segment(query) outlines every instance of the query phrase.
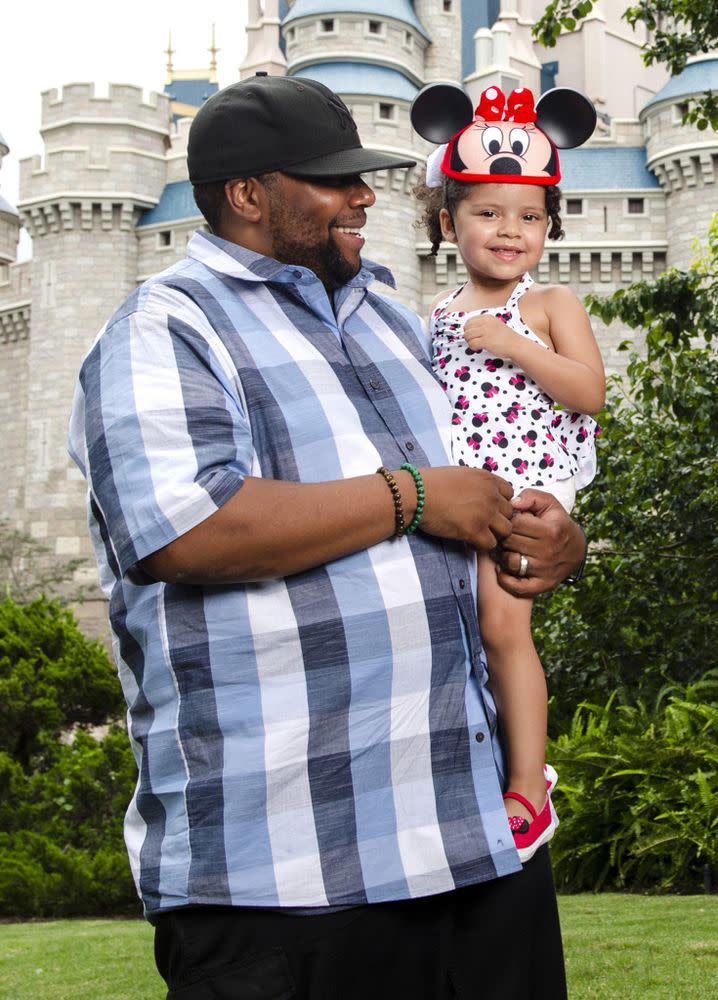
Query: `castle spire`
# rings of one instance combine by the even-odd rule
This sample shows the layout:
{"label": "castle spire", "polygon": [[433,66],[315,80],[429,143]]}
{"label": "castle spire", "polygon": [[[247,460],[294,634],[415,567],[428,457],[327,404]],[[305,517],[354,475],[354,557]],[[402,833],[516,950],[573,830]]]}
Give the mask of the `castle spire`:
{"label": "castle spire", "polygon": [[215,28],[215,23],[212,24],[211,39],[211,45],[209,49],[210,57],[210,63],[209,67],[210,75],[210,82],[217,83],[217,54],[220,50],[216,47]]}
{"label": "castle spire", "polygon": [[172,47],[171,29],[168,34],[168,46],[165,52],[167,56],[166,73],[167,71],[167,83],[171,83],[173,78],[173,65],[172,58],[174,54]]}

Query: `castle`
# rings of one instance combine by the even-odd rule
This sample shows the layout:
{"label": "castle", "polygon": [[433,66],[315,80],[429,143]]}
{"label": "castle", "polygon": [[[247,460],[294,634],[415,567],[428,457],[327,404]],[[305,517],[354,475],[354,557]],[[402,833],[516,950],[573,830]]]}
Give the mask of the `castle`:
{"label": "castle", "polygon": [[[561,153],[565,240],[548,245],[538,269],[538,280],[569,283],[578,295],[609,293],[636,280],[655,277],[669,265],[686,266],[716,207],[718,135],[680,124],[690,98],[718,87],[718,57],[708,56],[692,61],[678,77],[669,79],[663,67],[644,68],[640,56],[644,38],[620,19],[627,0],[601,0],[579,30],[561,35],[554,50],[535,45],[530,29],[545,7],[541,0],[250,0],[246,55],[239,77],[261,71],[318,79],[342,95],[355,117],[364,145],[419,159],[416,166],[371,174],[378,199],[366,230],[368,256],[392,267],[401,300],[424,314],[436,291],[462,279],[462,266],[451,244],[432,257],[424,233],[414,227],[416,209],[411,192],[432,147],[413,133],[409,117],[410,102],[425,83],[440,80],[462,83],[476,105],[483,88],[497,82],[506,93],[523,84],[537,95],[553,86],[571,86],[589,95],[600,113],[596,131],[585,147]],[[207,72],[175,73],[169,49],[168,87],[145,100],[139,86],[113,84],[107,96],[98,96],[91,84],[74,84],[42,94],[43,154],[20,163],[20,200],[16,209],[0,197],[0,409],[9,432],[0,456],[4,498],[0,514],[44,543],[59,557],[88,557],[80,577],[93,582],[96,576],[86,531],[83,481],[65,454],[67,419],[80,362],[102,324],[137,283],[181,257],[188,237],[202,223],[186,173],[186,140],[192,113],[217,86],[214,61]],[[622,367],[616,347],[625,333],[596,327],[609,370]],[[16,263],[17,236],[23,224],[32,237],[32,259]],[[0,165],[9,148],[0,135]]]}

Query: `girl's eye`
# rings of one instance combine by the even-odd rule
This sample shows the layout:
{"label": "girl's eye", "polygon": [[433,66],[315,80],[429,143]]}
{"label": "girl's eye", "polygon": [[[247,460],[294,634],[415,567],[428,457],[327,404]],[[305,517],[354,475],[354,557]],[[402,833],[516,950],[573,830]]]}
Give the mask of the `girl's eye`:
{"label": "girl's eye", "polygon": [[509,136],[509,144],[515,155],[523,156],[528,148],[530,141],[528,133],[524,129],[516,128],[510,131]]}
{"label": "girl's eye", "polygon": [[490,155],[495,155],[500,151],[503,140],[503,133],[501,129],[495,126],[491,126],[482,131],[482,143],[486,152]]}

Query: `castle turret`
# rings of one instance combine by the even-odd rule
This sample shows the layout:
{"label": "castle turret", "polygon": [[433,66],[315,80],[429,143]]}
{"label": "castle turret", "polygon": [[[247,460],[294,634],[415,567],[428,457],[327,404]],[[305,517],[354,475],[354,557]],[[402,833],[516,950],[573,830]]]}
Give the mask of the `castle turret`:
{"label": "castle turret", "polygon": [[[74,84],[42,94],[42,127],[45,155],[20,162],[20,212],[33,240],[31,283],[32,330],[27,351],[27,425],[26,466],[17,490],[19,508],[24,510],[25,527],[39,538],[46,537],[57,555],[72,556],[88,551],[82,501],[83,483],[66,456],[67,417],[81,359],[90,346],[97,331],[137,282],[137,222],[142,212],[156,205],[164,189],[170,117],[168,96],[153,94],[147,100],[138,86],[111,85],[108,96],[100,96],[90,84]],[[2,478],[15,476],[2,459]]]}
{"label": "castle turret", "polygon": [[424,50],[423,83],[438,81],[460,82],[466,71],[463,66],[462,53],[462,41],[464,37],[462,22],[462,0],[415,0],[413,5],[419,20],[426,32],[431,44]]}
{"label": "castle turret", "polygon": [[286,58],[281,47],[280,22],[280,0],[248,0],[247,25],[246,29],[247,41],[246,55],[240,67],[240,80],[250,77],[259,72],[265,72],[269,75],[286,75]]}
{"label": "castle turret", "polygon": [[[18,211],[0,195],[0,284],[8,280],[8,265],[15,260],[20,227],[20,219]],[[9,147],[0,133],[0,170],[3,158],[9,153]]]}
{"label": "castle turret", "polygon": [[[287,54],[287,73],[292,76],[314,78],[342,96],[355,118],[363,145],[407,157],[417,156],[417,142],[409,121],[411,101],[424,83],[424,58],[430,39],[410,0],[354,0],[351,4],[337,0],[295,0],[282,24]],[[417,308],[420,298],[420,278],[416,266],[416,233],[413,227],[415,209],[410,193],[419,173],[416,168],[400,168],[372,173],[371,182],[378,200],[368,217],[366,254],[392,268],[396,280],[400,299]]]}
{"label": "castle turret", "polygon": [[[3,496],[5,501],[0,511],[0,517],[14,516],[20,499],[19,487],[24,475],[26,441],[24,400],[27,378],[26,353],[30,322],[29,279],[29,264],[15,264],[21,222],[19,212],[0,194],[0,303],[0,372],[0,409],[7,427],[11,422],[12,432],[6,435],[2,452]],[[9,152],[9,146],[0,134],[0,168],[3,159]]]}
{"label": "castle turret", "polygon": [[644,108],[640,116],[646,134],[647,166],[657,177],[666,195],[667,231],[671,236],[667,263],[685,268],[694,256],[694,241],[705,237],[712,212],[718,209],[718,179],[716,165],[718,158],[718,135],[712,130],[701,131],[695,125],[682,125],[682,119],[692,99],[702,96],[707,90],[718,91],[718,56],[714,54],[692,59],[681,73],[669,81]]}

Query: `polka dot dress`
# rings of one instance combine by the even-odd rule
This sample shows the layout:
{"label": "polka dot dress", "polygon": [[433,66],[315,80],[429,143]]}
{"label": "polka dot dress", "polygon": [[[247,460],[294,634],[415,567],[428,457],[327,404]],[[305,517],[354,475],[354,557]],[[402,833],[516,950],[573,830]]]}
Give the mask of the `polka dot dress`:
{"label": "polka dot dress", "polygon": [[494,472],[511,482],[516,491],[528,486],[540,487],[575,475],[577,489],[589,484],[596,472],[595,438],[600,431],[595,421],[587,415],[563,410],[526,374],[507,359],[493,356],[485,350],[473,351],[466,345],[463,332],[465,321],[473,315],[493,314],[514,330],[548,350],[547,345],[525,325],[519,310],[519,299],[534,283],[528,273],[519,279],[505,307],[466,312],[450,310],[451,303],[462,289],[457,288],[435,308],[430,321],[433,344],[433,367],[453,406],[452,450],[455,462]]}

